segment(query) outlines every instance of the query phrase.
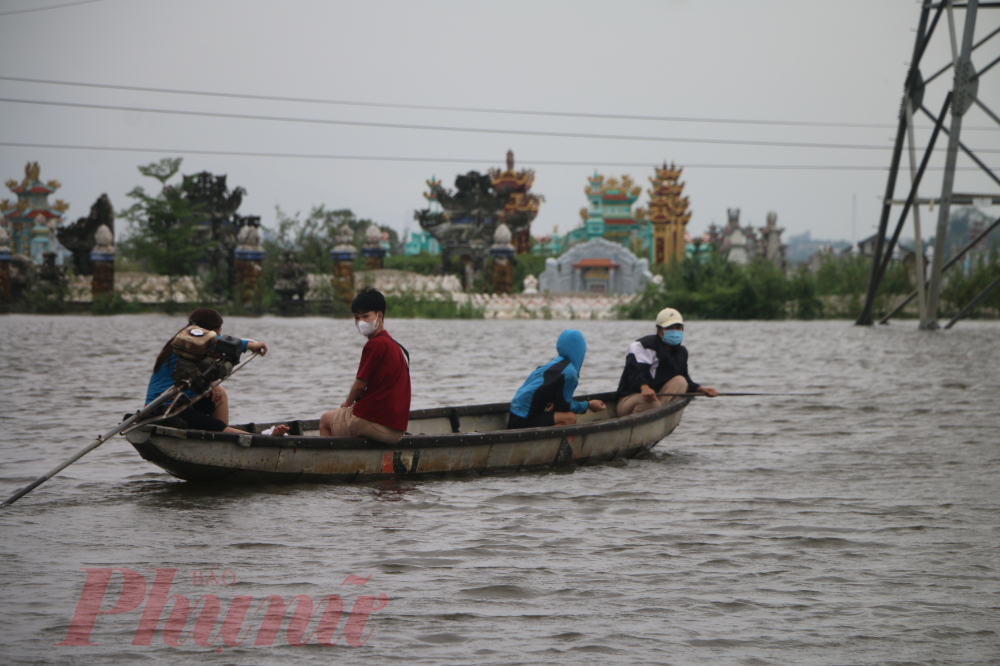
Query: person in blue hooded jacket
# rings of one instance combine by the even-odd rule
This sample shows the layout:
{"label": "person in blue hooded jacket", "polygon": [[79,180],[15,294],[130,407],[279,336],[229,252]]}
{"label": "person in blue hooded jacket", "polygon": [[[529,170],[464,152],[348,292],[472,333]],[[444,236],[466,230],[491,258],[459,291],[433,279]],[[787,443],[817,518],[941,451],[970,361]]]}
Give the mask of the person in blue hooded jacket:
{"label": "person in blue hooded jacket", "polygon": [[588,409],[597,413],[605,409],[605,404],[598,399],[587,402],[573,400],[573,396],[579,380],[579,374],[586,351],[586,343],[582,333],[576,330],[564,330],[557,340],[557,356],[546,364],[535,369],[516,393],[511,403],[507,429],[545,427],[576,424],[577,414],[584,414]]}

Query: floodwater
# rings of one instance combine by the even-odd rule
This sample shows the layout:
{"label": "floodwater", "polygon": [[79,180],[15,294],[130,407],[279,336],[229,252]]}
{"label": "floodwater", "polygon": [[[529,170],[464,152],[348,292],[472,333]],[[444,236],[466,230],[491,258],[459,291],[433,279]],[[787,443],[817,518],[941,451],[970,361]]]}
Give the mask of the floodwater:
{"label": "floodwater", "polygon": [[[911,321],[864,329],[845,322],[690,322],[685,336],[695,380],[729,391],[822,392],[820,396],[700,398],[687,408],[679,428],[645,458],[561,472],[368,485],[243,488],[180,482],[143,460],[122,437],[110,442],[0,514],[0,662],[10,664],[323,664],[336,663],[411,664],[999,664],[1000,654],[1000,323],[963,322],[949,332],[921,333]],[[141,405],[154,356],[184,319],[164,316],[76,317],[0,317],[0,492],[8,496]],[[412,353],[413,408],[508,400],[530,370],[551,358],[559,331],[577,326],[589,341],[580,392],[614,390],[628,342],[652,330],[643,322],[397,321],[387,327]],[[344,400],[364,342],[347,320],[230,318],[224,332],[269,342],[272,352],[228,381],[234,423],[319,415]],[[138,631],[156,593],[156,570],[175,570],[169,601],[153,634]],[[87,645],[62,645],[76,612],[92,625]],[[266,618],[263,601],[280,594],[294,630]],[[164,630],[172,607],[195,604],[184,634]],[[242,603],[249,608],[239,636],[226,630],[222,618]],[[325,633],[302,635],[313,602],[312,629],[326,616]]]}

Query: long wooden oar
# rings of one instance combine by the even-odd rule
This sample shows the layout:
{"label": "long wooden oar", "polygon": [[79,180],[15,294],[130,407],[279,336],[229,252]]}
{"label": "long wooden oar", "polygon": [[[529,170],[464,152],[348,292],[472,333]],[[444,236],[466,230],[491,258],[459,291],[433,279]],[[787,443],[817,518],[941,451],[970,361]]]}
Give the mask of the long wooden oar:
{"label": "long wooden oar", "polygon": [[84,456],[137,421],[146,416],[167,400],[180,392],[181,387],[173,387],[166,391],[144,408],[114,428],[96,438],[93,442],[78,451],[74,455],[28,485],[18,491],[4,501],[0,506],[9,506]]}
{"label": "long wooden oar", "polygon": [[[9,506],[93,450],[97,448],[102,444],[148,415],[167,400],[178,395],[190,385],[185,382],[166,390],[152,402],[114,428],[96,438],[93,442],[79,450],[72,456],[27,486],[21,489],[5,500],[0,506]],[[213,389],[260,354],[255,352],[252,356],[235,367],[227,377],[212,382],[207,389],[191,402],[192,404],[209,393]]]}
{"label": "long wooden oar", "polygon": [[[728,397],[733,396],[807,396],[824,395],[820,392],[788,393],[752,392],[720,392],[716,395],[720,397],[724,396]],[[686,393],[658,393],[657,396],[684,397],[711,397],[706,394],[698,392],[688,392]]]}

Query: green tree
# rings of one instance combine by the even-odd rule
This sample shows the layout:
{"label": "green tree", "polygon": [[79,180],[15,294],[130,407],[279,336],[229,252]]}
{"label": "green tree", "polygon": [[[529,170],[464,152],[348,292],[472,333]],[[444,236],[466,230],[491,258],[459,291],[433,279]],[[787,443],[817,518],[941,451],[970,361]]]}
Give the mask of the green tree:
{"label": "green tree", "polygon": [[512,281],[512,292],[519,293],[523,291],[523,281],[528,275],[532,275],[537,279],[545,269],[545,262],[549,255],[524,254],[515,256]]}
{"label": "green tree", "polygon": [[794,318],[810,320],[822,317],[824,308],[823,303],[817,296],[815,277],[809,272],[807,267],[803,265],[798,268],[789,280],[789,294],[794,303]]}
{"label": "green tree", "polygon": [[[268,230],[270,237],[265,239],[264,244],[269,260],[279,258],[281,250],[294,250],[298,252],[300,264],[308,265],[312,272],[325,274],[332,273],[333,267],[330,252],[336,244],[336,231],[345,224],[353,231],[353,245],[360,249],[364,242],[366,229],[374,223],[369,219],[360,219],[349,209],[327,210],[323,204],[313,208],[304,220],[299,213],[288,215],[277,205],[276,210],[277,228]],[[375,225],[382,231],[388,233],[392,254],[402,254],[403,248],[397,232],[386,225]]]}
{"label": "green tree", "polygon": [[131,227],[131,235],[123,244],[123,252],[146,265],[154,272],[171,276],[193,274],[195,267],[195,262],[204,255],[208,243],[197,242],[205,217],[198,207],[187,200],[181,187],[167,183],[178,172],[182,158],[163,158],[160,162],[138,167],[143,175],[154,178],[160,182],[161,190],[157,195],[150,194],[141,186],[136,187],[127,194],[136,202],[118,213],[119,217],[127,218]]}
{"label": "green tree", "polygon": [[790,285],[780,271],[767,261],[757,260],[746,266],[732,264],[713,254],[703,258],[690,258],[656,267],[656,272],[664,279],[660,285],[650,284],[639,298],[619,310],[619,314],[627,318],[650,319],[663,307],[674,307],[692,318],[713,319],[778,319],[786,317],[786,303],[793,295]]}
{"label": "green tree", "polygon": [[[996,249],[987,254],[979,253],[971,259],[968,273],[956,266],[946,274],[946,282],[941,294],[942,300],[950,306],[946,310],[949,316],[956,314],[1000,275],[1000,258]],[[1000,312],[1000,288],[994,288],[968,315],[974,317],[989,309],[995,313]]]}
{"label": "green tree", "polygon": [[871,270],[871,258],[857,255],[842,257],[836,257],[821,264],[816,274],[816,290],[819,295],[861,296],[865,294]]}
{"label": "green tree", "polygon": [[399,255],[386,256],[384,262],[385,268],[412,272],[424,275],[434,275],[441,266],[441,255],[433,255],[425,252],[417,255],[407,256],[401,254]]}

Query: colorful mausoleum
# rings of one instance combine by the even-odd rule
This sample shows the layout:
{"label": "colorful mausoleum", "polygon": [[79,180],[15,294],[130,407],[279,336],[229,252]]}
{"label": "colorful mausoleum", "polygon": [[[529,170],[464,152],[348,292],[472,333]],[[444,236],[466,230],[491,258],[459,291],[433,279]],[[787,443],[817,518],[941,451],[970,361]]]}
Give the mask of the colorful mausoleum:
{"label": "colorful mausoleum", "polygon": [[502,172],[498,169],[490,169],[489,173],[493,187],[498,193],[505,192],[509,193],[509,198],[499,218],[499,222],[505,224],[512,229],[517,229],[513,236],[513,243],[517,254],[525,254],[531,252],[530,224],[537,217],[543,197],[530,191],[535,179],[535,171],[530,169],[515,170],[513,150],[508,150],[506,157],[507,170]]}
{"label": "colorful mausoleum", "polygon": [[557,255],[577,244],[599,238],[621,245],[640,257],[646,257],[651,265],[658,265],[703,252],[695,246],[686,228],[691,218],[688,198],[683,196],[684,183],[679,181],[683,169],[664,162],[663,166],[654,168],[655,176],[649,179],[652,187],[647,191],[650,197],[649,210],[633,207],[642,192],[628,175],[607,178],[595,171],[584,190],[590,205],[580,209],[581,225],[561,237],[554,231],[552,235],[535,239],[534,253]]}
{"label": "colorful mausoleum", "polygon": [[[423,254],[441,255],[441,245],[430,233],[423,231],[417,231],[411,233],[404,247],[404,256],[411,256]],[[443,212],[440,203],[437,199],[437,192],[441,184],[433,174],[431,179],[427,183],[429,190],[422,195],[428,202],[428,210],[433,213]]]}
{"label": "colorful mausoleum", "polygon": [[37,264],[42,265],[45,252],[53,252],[57,250],[56,230],[63,219],[63,214],[69,207],[67,203],[57,199],[54,205],[49,204],[47,197],[62,186],[57,180],[51,180],[46,183],[40,182],[40,168],[37,162],[28,162],[25,167],[25,178],[19,183],[14,179],[7,180],[6,185],[10,191],[17,195],[16,204],[7,198],[0,202],[0,214],[11,238],[12,252],[28,256]]}
{"label": "colorful mausoleum", "polygon": [[579,209],[583,224],[567,233],[563,240],[563,246],[567,247],[575,243],[596,238],[600,238],[617,243],[640,255],[648,253],[651,246],[651,237],[649,225],[645,218],[645,211],[640,208],[633,211],[632,207],[640,195],[641,190],[628,175],[622,176],[620,180],[614,177],[606,178],[595,170],[594,175],[588,179],[588,184],[584,189],[589,201],[589,207]]}
{"label": "colorful mausoleum", "polygon": [[682,196],[684,185],[680,180],[683,169],[672,164],[668,167],[665,161],[662,168],[655,168],[655,176],[649,179],[652,186],[647,192],[650,198],[648,219],[652,228],[653,239],[651,261],[653,265],[682,260],[687,252],[687,246],[691,241],[686,229],[691,217],[688,198]]}
{"label": "colorful mausoleum", "polygon": [[413,256],[422,254],[437,255],[441,255],[441,247],[437,240],[427,232],[417,231],[411,233],[404,247],[404,256]]}

